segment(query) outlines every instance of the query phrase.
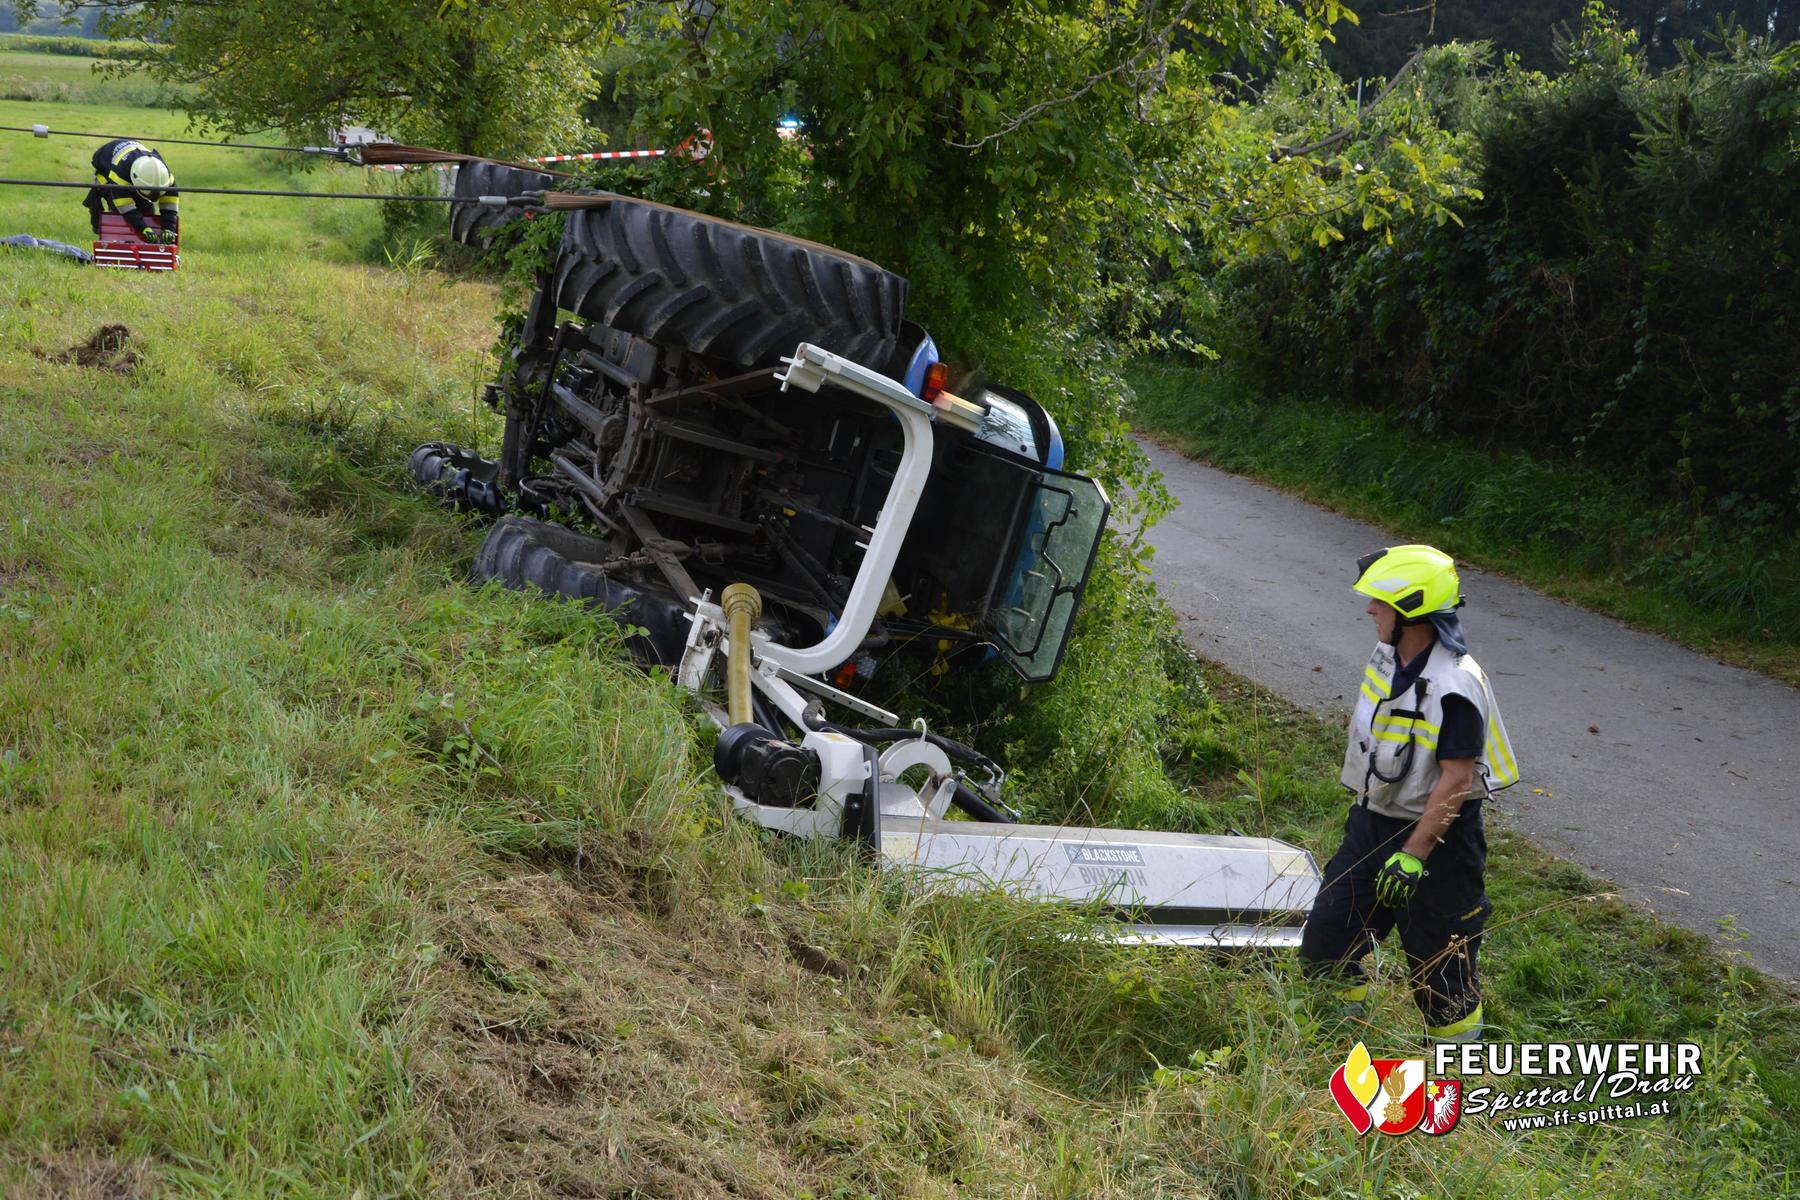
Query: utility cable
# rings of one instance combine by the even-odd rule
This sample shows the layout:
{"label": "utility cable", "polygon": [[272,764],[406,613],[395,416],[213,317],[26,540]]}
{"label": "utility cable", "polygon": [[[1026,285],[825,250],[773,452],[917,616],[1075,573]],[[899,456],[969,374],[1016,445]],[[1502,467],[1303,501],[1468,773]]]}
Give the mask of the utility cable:
{"label": "utility cable", "polygon": [[[0,125],[0,131],[29,133],[38,138],[59,136],[271,151],[329,158],[344,163],[392,170],[400,166],[485,162],[537,172],[559,178],[569,178],[568,174],[531,162],[519,162],[386,142],[369,142],[343,146],[281,146],[265,144],[223,142],[177,138],[121,138],[109,134],[49,129],[47,125],[37,124],[29,127]],[[606,152],[580,156],[556,156],[555,162],[571,157],[592,157],[605,158],[662,155],[663,151]]]}
{"label": "utility cable", "polygon": [[[576,192],[528,191],[515,196],[493,195],[464,195],[280,191],[268,190],[177,186],[160,190],[169,195],[200,194],[286,198],[428,202],[458,204],[473,204],[489,208],[532,208],[556,211],[592,210],[606,207],[621,197],[611,193],[585,190]],[[150,189],[135,188],[130,185],[5,178],[0,178],[0,185],[90,189],[116,197],[131,197]]]}
{"label": "utility cable", "polygon": [[[414,195],[391,193],[311,192],[176,186],[165,190],[172,195],[210,194],[261,197],[355,200],[408,201],[450,203],[471,203],[489,207],[523,207],[543,204],[542,193],[513,197],[493,196]],[[0,185],[93,189],[111,195],[125,197],[139,190],[126,185],[105,185],[77,182],[0,178]]]}
{"label": "utility cable", "polygon": [[342,162],[391,170],[404,166],[486,162],[568,179],[568,173],[555,170],[543,164],[579,161],[624,160],[675,157],[698,161],[707,157],[713,147],[710,131],[702,130],[699,140],[687,138],[673,151],[657,149],[601,151],[543,156],[516,161],[379,141],[337,146],[286,146],[162,137],[133,137],[80,131],[54,130],[40,123],[28,127],[0,125],[0,131],[27,133],[39,138],[55,136],[270,151],[330,158]]}
{"label": "utility cable", "polygon": [[0,125],[0,131],[28,133],[41,138],[53,136],[74,137],[104,140],[128,140],[149,143],[159,143],[317,154],[334,154],[344,152],[342,147],[304,147],[211,141],[165,137],[126,137],[119,135],[51,129],[43,125],[20,127]]}
{"label": "utility cable", "polygon": [[27,133],[39,138],[56,136],[282,152],[329,158],[345,163],[389,170],[429,164],[452,165],[462,163],[485,162],[567,179],[568,173],[555,170],[543,164],[577,161],[623,160],[677,157],[698,161],[707,157],[713,147],[710,131],[701,130],[701,139],[687,138],[673,151],[656,149],[589,152],[546,156],[516,161],[385,142],[370,142],[339,146],[285,146],[161,137],[128,138],[111,134],[50,129],[47,125],[37,124],[28,127],[0,125],[0,131]]}

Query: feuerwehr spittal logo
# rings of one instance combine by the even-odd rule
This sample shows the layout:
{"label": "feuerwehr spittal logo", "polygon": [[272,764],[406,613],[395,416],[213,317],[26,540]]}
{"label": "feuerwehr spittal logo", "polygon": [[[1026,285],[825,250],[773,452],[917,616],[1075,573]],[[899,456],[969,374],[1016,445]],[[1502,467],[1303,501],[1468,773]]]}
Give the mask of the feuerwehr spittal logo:
{"label": "feuerwehr spittal logo", "polygon": [[1330,1078],[1330,1092],[1341,1112],[1359,1136],[1375,1130],[1394,1137],[1418,1130],[1434,1137],[1454,1129],[1461,1115],[1461,1081],[1428,1079],[1423,1058],[1372,1058],[1360,1040]]}

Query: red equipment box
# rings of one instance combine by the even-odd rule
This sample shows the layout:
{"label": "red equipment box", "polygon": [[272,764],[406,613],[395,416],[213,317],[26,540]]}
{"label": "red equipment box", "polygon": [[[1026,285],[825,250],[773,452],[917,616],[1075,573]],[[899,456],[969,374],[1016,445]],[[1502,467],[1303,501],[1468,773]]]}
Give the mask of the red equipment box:
{"label": "red equipment box", "polygon": [[[172,271],[178,269],[178,244],[160,244],[141,240],[123,216],[111,213],[101,213],[100,230],[93,249],[93,257],[96,265],[157,271]],[[146,220],[149,229],[160,229],[160,219],[151,217]]]}

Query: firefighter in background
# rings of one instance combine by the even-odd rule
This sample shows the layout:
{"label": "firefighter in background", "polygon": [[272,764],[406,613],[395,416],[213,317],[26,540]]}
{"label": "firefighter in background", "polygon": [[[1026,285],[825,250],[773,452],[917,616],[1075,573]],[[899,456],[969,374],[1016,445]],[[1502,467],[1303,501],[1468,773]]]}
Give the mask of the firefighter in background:
{"label": "firefighter in background", "polygon": [[[109,212],[122,215],[140,239],[149,242],[176,243],[179,220],[177,197],[173,174],[158,152],[130,139],[118,139],[102,144],[91,159],[97,182],[84,199],[95,235],[99,233],[102,213]],[[150,216],[159,217],[160,231],[149,226]]]}
{"label": "firefighter in background", "polygon": [[1519,780],[1518,766],[1488,680],[1467,649],[1456,611],[1462,602],[1459,579],[1450,557],[1427,545],[1391,547],[1360,560],[1354,590],[1366,597],[1379,640],[1361,681],[1340,779],[1353,795],[1343,843],[1326,868],[1323,886],[1304,928],[1300,957],[1309,973],[1335,974],[1348,1015],[1365,1012],[1370,986],[1360,959],[1397,927],[1409,964],[1413,996],[1434,1041],[1476,1040],[1483,1029],[1476,959],[1491,907],[1483,885],[1487,847],[1482,822],[1483,799]]}

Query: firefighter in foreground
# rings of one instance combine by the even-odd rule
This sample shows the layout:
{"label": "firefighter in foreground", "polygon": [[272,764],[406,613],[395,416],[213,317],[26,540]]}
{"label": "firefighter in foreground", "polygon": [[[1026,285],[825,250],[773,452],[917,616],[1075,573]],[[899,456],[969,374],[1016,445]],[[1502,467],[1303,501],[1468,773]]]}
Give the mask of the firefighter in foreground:
{"label": "firefighter in foreground", "polygon": [[[102,213],[109,212],[122,215],[140,239],[148,242],[174,244],[178,239],[178,203],[173,174],[158,152],[130,139],[117,139],[102,144],[91,159],[97,185],[83,199],[95,234],[99,235]],[[150,227],[150,217],[157,217],[160,229]]]}
{"label": "firefighter in foreground", "polygon": [[1456,613],[1463,600],[1452,559],[1429,545],[1394,546],[1359,560],[1355,590],[1366,597],[1379,640],[1360,683],[1341,779],[1355,796],[1346,821],[1344,841],[1324,872],[1324,884],[1304,930],[1300,956],[1309,973],[1338,974],[1344,986],[1338,995],[1350,1015],[1366,1013],[1370,984],[1360,959],[1396,927],[1410,966],[1413,993],[1432,1040],[1478,1040],[1483,1027],[1477,961],[1481,935],[1491,910],[1484,886],[1486,842],[1482,821],[1483,798],[1519,781],[1517,764],[1487,678],[1467,649]]}

